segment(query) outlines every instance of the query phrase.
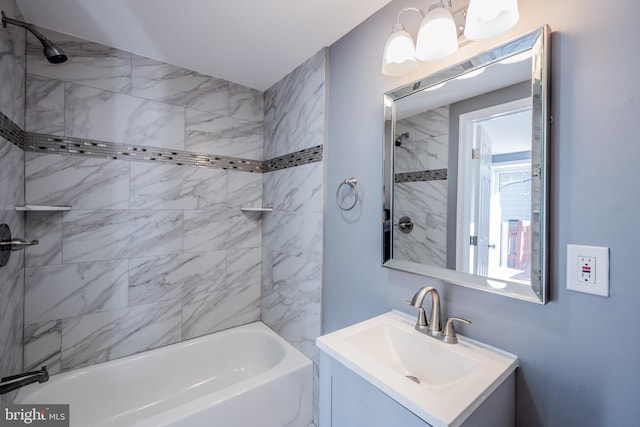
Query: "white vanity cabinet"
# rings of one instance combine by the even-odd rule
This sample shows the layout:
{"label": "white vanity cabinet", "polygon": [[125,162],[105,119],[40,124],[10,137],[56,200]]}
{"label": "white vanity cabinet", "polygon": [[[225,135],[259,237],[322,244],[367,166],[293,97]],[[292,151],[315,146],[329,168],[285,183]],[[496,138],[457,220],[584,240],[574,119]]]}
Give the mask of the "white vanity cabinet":
{"label": "white vanity cabinet", "polygon": [[415,319],[395,310],[317,338],[316,343],[321,350],[320,369],[320,427],[425,427],[513,427],[515,423],[515,372],[519,362],[516,356],[471,339],[458,335],[458,343],[450,344],[415,330]]}
{"label": "white vanity cabinet", "polygon": [[[320,376],[320,427],[437,427],[442,424],[432,426],[358,375],[325,353],[321,353]],[[451,424],[452,426],[459,425],[463,427],[515,427],[515,371],[469,415],[467,419],[460,424]]]}

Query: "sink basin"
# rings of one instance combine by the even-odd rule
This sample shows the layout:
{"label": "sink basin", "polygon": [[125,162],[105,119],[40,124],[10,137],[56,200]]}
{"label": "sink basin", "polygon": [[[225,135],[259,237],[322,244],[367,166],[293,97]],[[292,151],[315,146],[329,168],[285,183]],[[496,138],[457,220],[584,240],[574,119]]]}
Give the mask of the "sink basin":
{"label": "sink basin", "polygon": [[317,338],[316,343],[320,349],[356,373],[428,423],[434,426],[458,426],[518,367],[518,358],[513,355],[459,335],[457,344],[448,344],[414,330],[415,318],[397,311],[392,311],[360,323]]}
{"label": "sink basin", "polygon": [[377,362],[392,368],[395,372],[406,377],[413,377],[414,382],[428,386],[438,386],[455,382],[471,374],[478,366],[477,362],[463,353],[452,351],[451,345],[443,345],[437,340],[421,334],[417,334],[415,330],[404,328],[390,322],[375,322],[374,324],[359,331],[345,337],[345,341],[351,346],[365,352]]}

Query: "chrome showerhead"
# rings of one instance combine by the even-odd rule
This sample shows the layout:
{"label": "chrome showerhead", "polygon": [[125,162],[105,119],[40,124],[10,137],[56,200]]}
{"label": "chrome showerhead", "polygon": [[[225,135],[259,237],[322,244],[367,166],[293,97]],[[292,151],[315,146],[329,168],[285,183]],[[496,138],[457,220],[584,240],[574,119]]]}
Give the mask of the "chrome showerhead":
{"label": "chrome showerhead", "polygon": [[401,134],[396,138],[395,143],[396,146],[401,146],[403,141],[404,140],[409,138],[410,136],[409,132],[406,132]]}
{"label": "chrome showerhead", "polygon": [[48,39],[46,43],[43,42],[44,49],[43,52],[48,61],[53,64],[59,64],[67,61],[68,58],[65,53],[61,49],[51,42]]}
{"label": "chrome showerhead", "polygon": [[3,28],[6,28],[7,24],[10,24],[22,27],[31,32],[42,44],[44,49],[43,50],[44,55],[50,63],[57,64],[65,62],[68,58],[64,52],[52,42],[35,29],[35,27],[31,24],[6,17],[4,11],[0,11],[1,19]]}

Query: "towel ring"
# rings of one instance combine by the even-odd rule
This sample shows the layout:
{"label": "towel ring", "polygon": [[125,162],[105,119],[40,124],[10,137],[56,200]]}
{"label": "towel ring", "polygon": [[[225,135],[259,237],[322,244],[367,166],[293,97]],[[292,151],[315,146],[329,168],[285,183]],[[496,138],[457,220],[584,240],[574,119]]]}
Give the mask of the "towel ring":
{"label": "towel ring", "polygon": [[[358,201],[358,191],[357,184],[358,182],[356,178],[352,178],[346,179],[338,186],[336,193],[336,201],[340,209],[344,211],[348,211],[354,208]],[[354,201],[352,205],[348,207],[343,206],[340,201],[339,194],[340,194],[340,190],[345,184],[352,187],[355,193]]]}

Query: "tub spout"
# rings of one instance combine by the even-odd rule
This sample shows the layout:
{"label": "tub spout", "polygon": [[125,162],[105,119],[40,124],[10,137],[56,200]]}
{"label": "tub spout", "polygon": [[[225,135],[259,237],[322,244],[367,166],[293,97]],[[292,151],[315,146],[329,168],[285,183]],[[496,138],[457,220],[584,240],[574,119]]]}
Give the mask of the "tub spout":
{"label": "tub spout", "polygon": [[23,373],[11,376],[5,377],[0,380],[0,394],[4,394],[15,390],[35,382],[42,383],[49,380],[49,373],[44,365],[41,370]]}

